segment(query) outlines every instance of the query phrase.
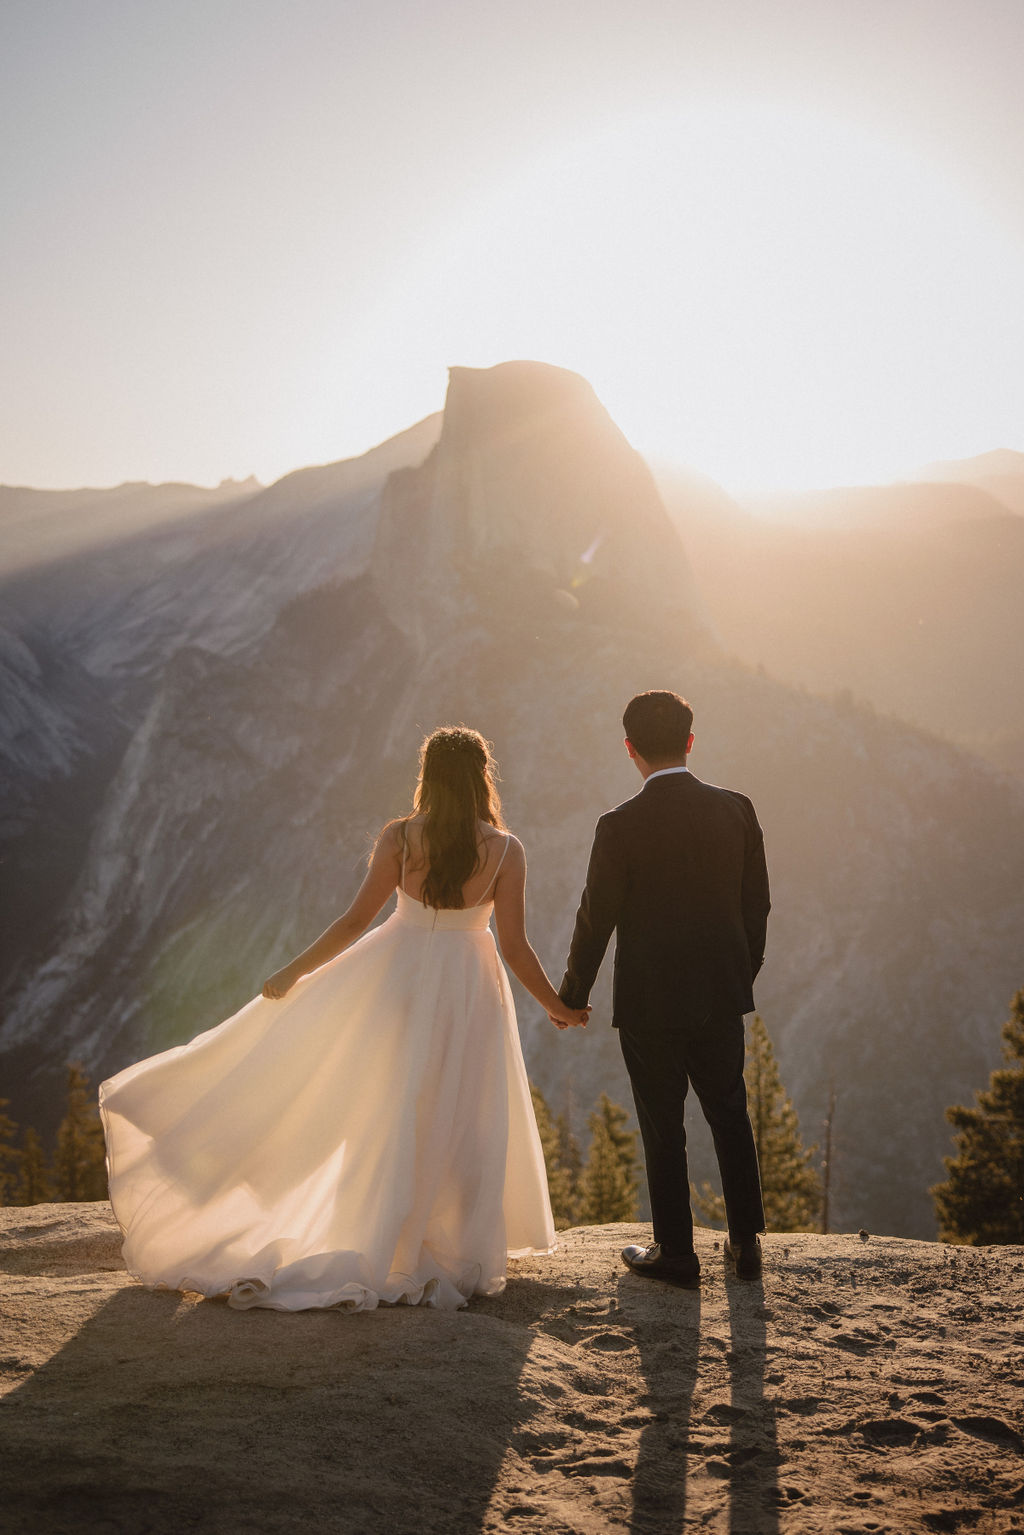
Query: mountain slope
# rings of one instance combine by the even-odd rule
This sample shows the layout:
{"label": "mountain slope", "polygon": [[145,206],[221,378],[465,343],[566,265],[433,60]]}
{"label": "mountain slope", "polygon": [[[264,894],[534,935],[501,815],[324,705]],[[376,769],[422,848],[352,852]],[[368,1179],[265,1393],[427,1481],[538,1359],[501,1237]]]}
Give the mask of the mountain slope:
{"label": "mountain slope", "polygon": [[187,516],[167,516],[166,487],[120,487],[109,504],[86,492],[98,523],[120,518],[131,528],[127,536],[80,549],[74,541],[78,493],[17,493],[18,497],[57,496],[61,505],[44,519],[51,525],[53,558],[10,570],[0,584],[0,786],[3,790],[1,916],[7,941],[0,957],[0,997],[49,955],[60,911],[69,897],[110,794],[116,823],[128,745],[148,738],[146,719],[176,693],[177,659],[190,653],[207,664],[257,644],[296,595],[339,577],[354,578],[370,559],[379,489],[393,469],[428,454],[441,426],[435,415],[358,459],[296,472],[264,491],[190,506]]}
{"label": "mountain slope", "polygon": [[763,666],[776,677],[823,692],[850,691],[877,707],[983,755],[1003,770],[1020,772],[1024,755],[1024,698],[1017,661],[1024,652],[1024,609],[1019,595],[1024,578],[1024,521],[980,490],[952,485],[923,485],[834,492],[843,518],[832,523],[820,497],[779,503],[789,521],[765,521],[675,471],[659,472],[659,485],[690,553],[700,590],[723,646],[750,664]]}
{"label": "mountain slope", "polygon": [[999,449],[972,458],[934,463],[921,470],[918,477],[926,481],[973,485],[989,493],[1017,514],[1024,515],[1024,453],[1006,449]]}
{"label": "mountain slope", "polygon": [[58,491],[42,491],[24,487],[0,486],[0,576],[6,577],[18,571],[42,565],[196,516],[248,497],[260,489],[258,481],[252,478],[244,482],[226,480],[213,490],[177,482],[155,485],[129,482],[113,488]]}

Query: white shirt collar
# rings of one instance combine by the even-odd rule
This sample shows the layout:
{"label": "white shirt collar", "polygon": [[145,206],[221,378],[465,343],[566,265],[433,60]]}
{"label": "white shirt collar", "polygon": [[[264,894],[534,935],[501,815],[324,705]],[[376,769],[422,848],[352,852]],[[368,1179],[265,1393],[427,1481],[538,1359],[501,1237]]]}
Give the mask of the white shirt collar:
{"label": "white shirt collar", "polygon": [[690,770],[685,766],[674,766],[652,772],[647,776],[644,787],[656,778],[673,774],[679,774],[686,773]]}

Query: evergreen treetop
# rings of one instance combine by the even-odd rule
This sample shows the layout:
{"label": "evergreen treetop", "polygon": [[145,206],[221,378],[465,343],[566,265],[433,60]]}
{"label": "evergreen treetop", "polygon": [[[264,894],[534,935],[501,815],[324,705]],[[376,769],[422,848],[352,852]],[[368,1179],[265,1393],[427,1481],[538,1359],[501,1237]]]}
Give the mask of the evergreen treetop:
{"label": "evergreen treetop", "polygon": [[579,1149],[562,1116],[553,1121],[547,1103],[539,1089],[531,1084],[531,1093],[546,1169],[552,1213],[556,1229],[565,1229],[575,1224],[578,1217],[580,1200],[579,1177]]}
{"label": "evergreen treetop", "polygon": [[587,1163],[583,1171],[581,1221],[586,1224],[603,1224],[633,1220],[636,1216],[638,1191],[636,1150],[637,1132],[627,1130],[628,1113],[602,1093],[596,1108],[587,1119],[592,1137]]}
{"label": "evergreen treetop", "polygon": [[58,1131],[53,1169],[55,1198],[62,1201],[102,1200],[107,1197],[104,1136],[95,1099],[84,1071],[77,1062],[68,1065],[66,1113]]}
{"label": "evergreen treetop", "polygon": [[50,1201],[52,1194],[50,1178],[43,1146],[35,1128],[29,1127],[24,1130],[20,1174],[15,1191],[14,1202],[19,1205],[28,1206]]}
{"label": "evergreen treetop", "polygon": [[1004,1065],[992,1071],[988,1088],[977,1092],[975,1106],[952,1105],[945,1112],[955,1131],[956,1156],[944,1158],[949,1178],[932,1188],[941,1239],[962,1244],[1024,1244],[1024,988],[1012,998],[1010,1016],[1002,1029]]}
{"label": "evergreen treetop", "polygon": [[748,1106],[759,1162],[767,1231],[820,1231],[822,1195],[821,1178],[812,1161],[817,1147],[804,1148],[795,1110],[782,1085],[771,1040],[763,1020],[756,1013],[752,1021],[745,1074],[748,1092]]}
{"label": "evergreen treetop", "polygon": [[[821,1230],[822,1188],[820,1176],[812,1161],[817,1147],[804,1148],[797,1115],[783,1087],[771,1040],[763,1020],[755,1013],[750,1030],[745,1069],[749,1113],[758,1156],[767,1231],[817,1231]],[[698,1220],[704,1224],[724,1224],[727,1216],[723,1199],[706,1180],[700,1189],[691,1183],[690,1196]]]}
{"label": "evergreen treetop", "polygon": [[21,1161],[21,1156],[14,1143],[17,1132],[16,1122],[5,1112],[9,1104],[9,1099],[0,1099],[0,1206],[12,1203],[11,1195],[14,1189]]}

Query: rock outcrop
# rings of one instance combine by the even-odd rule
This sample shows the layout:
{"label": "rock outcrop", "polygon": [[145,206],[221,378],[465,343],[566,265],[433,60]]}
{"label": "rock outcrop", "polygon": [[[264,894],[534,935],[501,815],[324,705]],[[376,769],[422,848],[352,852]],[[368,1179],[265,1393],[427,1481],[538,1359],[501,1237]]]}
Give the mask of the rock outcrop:
{"label": "rock outcrop", "polygon": [[637,623],[672,625],[677,639],[702,624],[701,605],[683,548],[644,461],[626,442],[584,379],[570,372],[520,361],[487,370],[452,368],[440,440],[426,463],[393,476],[385,488],[372,568],[381,599],[393,622],[428,647],[444,619],[467,626],[542,621],[552,606],[627,626]]}
{"label": "rock outcrop", "polygon": [[404,1307],[359,1314],[233,1312],[221,1301],[142,1290],[124,1271],[108,1205],[0,1209],[0,1373],[5,1452],[0,1459],[0,1527],[42,1535],[100,1535],[108,1530],[268,1535],[315,1530],[337,1535],[385,1535],[391,1532],[662,1535],[672,1529],[816,1535],[828,1529],[922,1535],[961,1529],[1019,1529],[1024,1457],[1024,1342],[1019,1307],[1024,1248],[958,1249],[871,1235],[767,1237],[763,1283],[739,1283],[726,1274],[715,1235],[697,1233],[704,1274],[699,1295],[632,1276],[617,1259],[624,1242],[649,1239],[649,1227],[596,1227],[563,1233],[553,1255],[512,1265],[505,1294],[451,1313]]}

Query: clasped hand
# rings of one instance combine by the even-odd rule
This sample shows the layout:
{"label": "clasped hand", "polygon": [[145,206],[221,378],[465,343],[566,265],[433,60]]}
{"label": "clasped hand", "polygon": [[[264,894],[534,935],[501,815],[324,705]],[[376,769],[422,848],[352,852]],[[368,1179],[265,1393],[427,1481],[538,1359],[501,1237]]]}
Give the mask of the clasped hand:
{"label": "clasped hand", "polygon": [[589,1006],[582,1009],[571,1009],[567,1007],[558,1014],[548,1012],[549,1019],[554,1026],[561,1030],[577,1026],[586,1027],[588,1022],[591,1010]]}

